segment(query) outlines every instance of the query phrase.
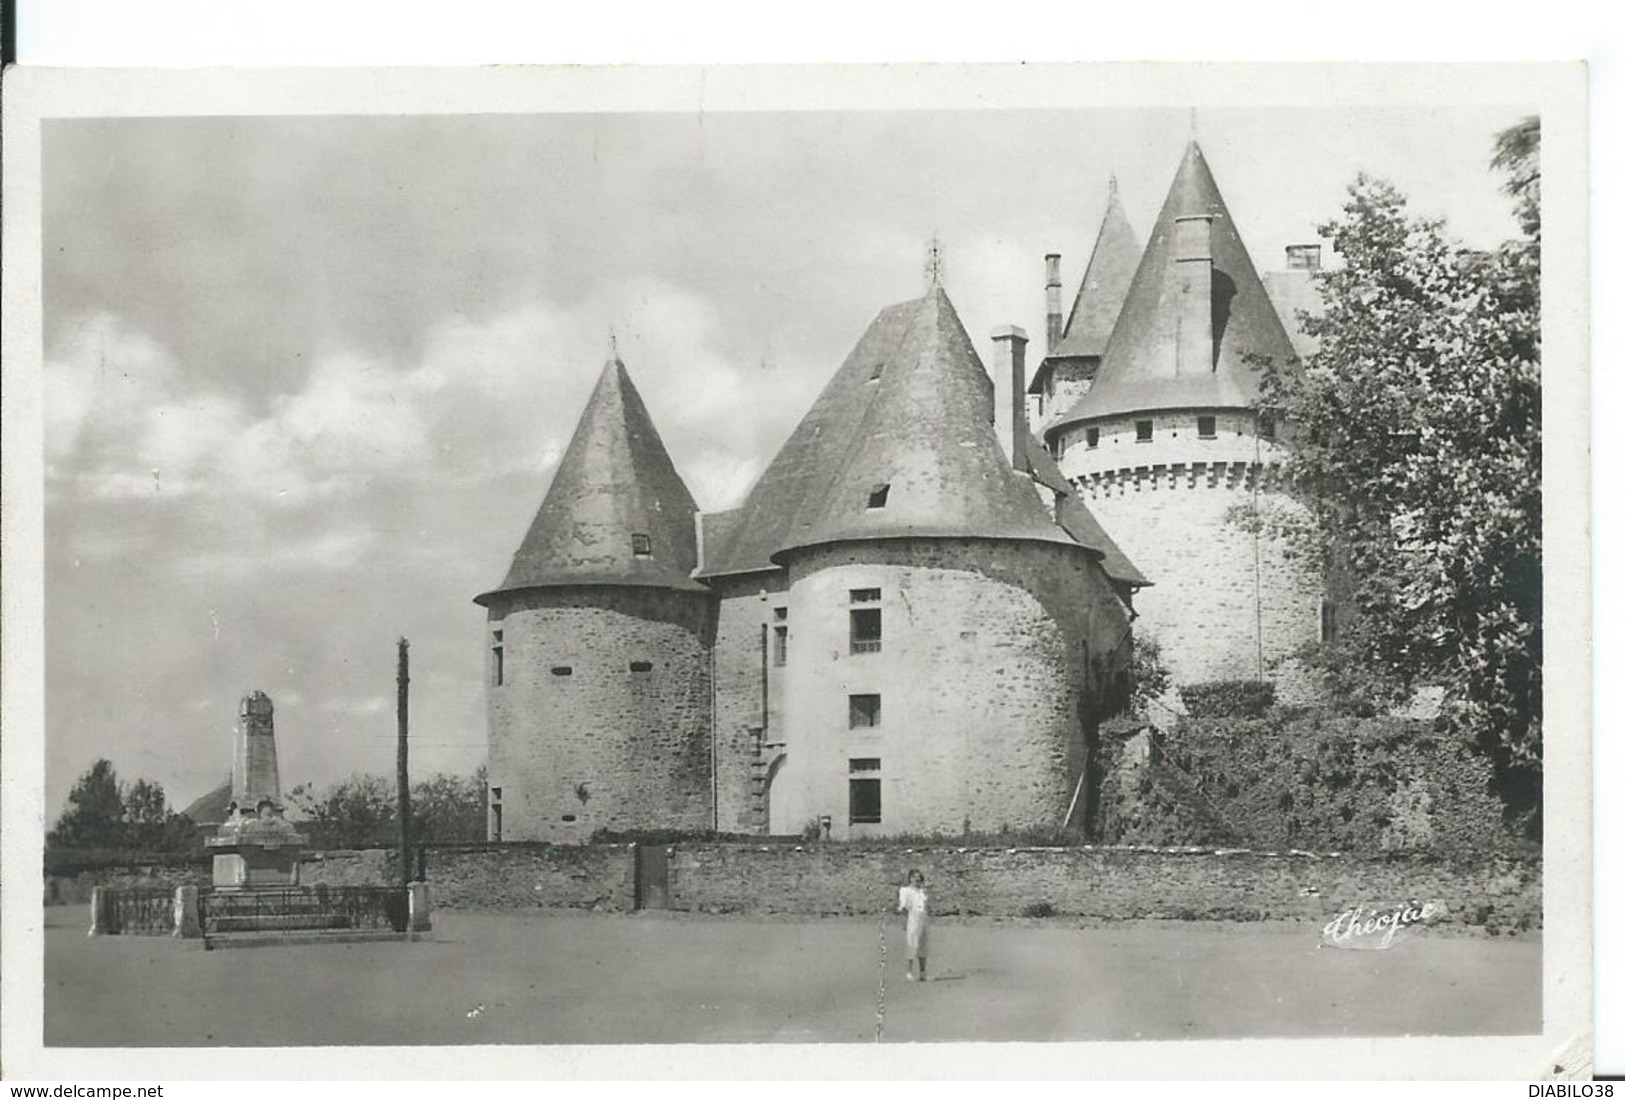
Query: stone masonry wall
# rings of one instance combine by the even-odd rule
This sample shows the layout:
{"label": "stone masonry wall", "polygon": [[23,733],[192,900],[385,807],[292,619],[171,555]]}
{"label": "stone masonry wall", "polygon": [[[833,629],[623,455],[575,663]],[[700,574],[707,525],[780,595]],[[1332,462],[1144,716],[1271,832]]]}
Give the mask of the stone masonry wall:
{"label": "stone masonry wall", "polygon": [[711,597],[654,588],[605,587],[532,590],[494,600],[488,627],[503,630],[503,684],[488,673],[489,785],[502,796],[502,840],[585,842],[595,829],[704,828],[712,824],[710,639]]}
{"label": "stone masonry wall", "polygon": [[[786,760],[771,789],[774,833],[797,832],[804,822],[828,815],[836,838],[1062,825],[1082,760],[1087,710],[1100,693],[1110,659],[1126,660],[1127,616],[1095,561],[1074,549],[1045,543],[965,539],[920,539],[842,544],[800,552],[790,561],[790,657],[785,670]],[[851,822],[848,784],[856,760],[880,760],[878,774],[882,801],[880,823]],[[877,607],[883,616],[880,651],[852,653],[849,611]],[[848,699],[855,694],[880,695],[880,724],[853,729]],[[878,603],[852,603],[852,590],[879,589]]]}
{"label": "stone masonry wall", "polygon": [[[1310,691],[1291,654],[1319,637],[1321,584],[1315,565],[1298,558],[1272,528],[1298,507],[1279,482],[1279,444],[1257,438],[1251,412],[1217,412],[1214,438],[1199,438],[1196,411],[1131,416],[1065,429],[1058,441],[1061,469],[1078,486],[1089,509],[1154,585],[1137,593],[1134,604],[1141,618],[1135,627],[1156,637],[1176,683],[1261,678],[1276,681],[1281,699],[1301,702]],[[1153,420],[1153,440],[1139,443],[1135,436],[1136,419]],[[1087,447],[1088,426],[1100,431],[1097,447]]]}
{"label": "stone masonry wall", "polygon": [[[712,582],[719,599],[715,646],[718,829],[724,832],[752,832],[767,826],[757,819],[752,777],[759,780],[783,739],[782,697],[782,668],[773,664],[773,630],[789,621],[774,619],[774,609],[787,606],[786,574],[779,570],[736,577],[719,578]],[[763,757],[758,757],[754,731],[762,728]],[[767,690],[766,722],[764,727],[764,664]],[[764,627],[768,646],[764,660]]]}
{"label": "stone masonry wall", "polygon": [[896,906],[896,890],[912,867],[926,874],[934,913],[1019,916],[1026,907],[1047,901],[1057,913],[1103,919],[1283,919],[1326,920],[1351,907],[1378,909],[1410,900],[1444,902],[1452,924],[1490,924],[1503,930],[1541,926],[1541,877],[1539,864],[1504,860],[1469,863],[1245,852],[1072,848],[922,848],[772,845],[682,845],[673,847],[669,867],[672,907],[694,911],[850,914],[884,914]]}

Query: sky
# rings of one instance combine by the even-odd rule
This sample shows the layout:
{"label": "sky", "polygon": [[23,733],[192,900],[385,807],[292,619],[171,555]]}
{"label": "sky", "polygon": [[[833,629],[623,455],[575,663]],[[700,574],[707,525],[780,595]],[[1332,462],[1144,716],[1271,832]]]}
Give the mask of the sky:
{"label": "sky", "polygon": [[411,639],[413,773],[470,773],[484,760],[483,613],[470,600],[502,579],[607,354],[609,332],[701,508],[735,505],[877,311],[923,292],[927,243],[940,241],[946,288],[987,364],[993,327],[1014,322],[1043,340],[1043,254],[1060,251],[1069,306],[1115,172],[1130,221],[1143,240],[1194,130],[1258,269],[1280,269],[1286,245],[1314,241],[1360,170],[1394,181],[1419,213],[1442,215],[1465,244],[1488,248],[1516,231],[1488,163],[1494,134],[1526,112],[1501,108],[1009,111],[52,120],[44,128],[47,810],[57,814],[74,779],[104,755],[125,779],[157,779],[178,809],[227,777],[237,700],[257,688],[273,696],[283,787],[393,771],[395,638]]}

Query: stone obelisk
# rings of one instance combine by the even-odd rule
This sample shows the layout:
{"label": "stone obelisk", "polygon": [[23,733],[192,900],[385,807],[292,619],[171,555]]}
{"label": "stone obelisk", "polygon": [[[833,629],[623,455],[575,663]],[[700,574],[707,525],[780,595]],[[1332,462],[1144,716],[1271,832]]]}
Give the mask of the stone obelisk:
{"label": "stone obelisk", "polygon": [[242,700],[235,732],[232,795],[227,819],[207,844],[214,853],[213,882],[218,889],[246,889],[292,885],[298,882],[299,853],[307,840],[283,816],[274,730],[274,708],[271,700],[263,691],[255,691]]}

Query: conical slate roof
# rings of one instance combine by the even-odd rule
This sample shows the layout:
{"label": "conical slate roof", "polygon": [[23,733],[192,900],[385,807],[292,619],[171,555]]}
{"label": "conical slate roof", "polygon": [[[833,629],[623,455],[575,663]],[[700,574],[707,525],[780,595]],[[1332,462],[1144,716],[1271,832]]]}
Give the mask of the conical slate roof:
{"label": "conical slate roof", "polygon": [[1142,254],[1142,247],[1130,225],[1119,197],[1114,177],[1110,186],[1107,208],[1061,340],[1052,355],[1058,357],[1102,356],[1127,295]]}
{"label": "conical slate roof", "polygon": [[[1281,364],[1294,358],[1293,347],[1255,269],[1197,143],[1190,142],[1132,282],[1093,385],[1070,411],[1047,428],[1047,435],[1068,423],[1133,412],[1180,408],[1246,408],[1259,396],[1258,370],[1243,357],[1262,354]],[[1179,312],[1176,288],[1175,220],[1183,216],[1211,215],[1215,357],[1212,370],[1179,372],[1176,358]]]}
{"label": "conical slate roof", "polygon": [[880,377],[856,383],[875,390],[857,422],[852,444],[841,452],[819,449],[819,477],[794,514],[779,551],[842,540],[922,536],[1006,538],[1072,544],[1072,540],[1054,524],[1025,477],[1012,468],[1000,447],[993,426],[993,386],[946,293],[937,286],[894,318],[883,315],[876,323],[889,337],[879,351]]}
{"label": "conical slate roof", "polygon": [[[789,549],[838,539],[960,535],[1072,542],[1049,518],[1026,478],[1013,470],[999,448],[992,424],[993,386],[944,291],[935,287],[925,296],[881,311],[760,478],[735,515],[708,537],[702,577],[772,569],[774,555]],[[869,508],[871,493],[886,485],[885,507]]]}
{"label": "conical slate roof", "polygon": [[[623,363],[616,357],[606,364],[544,499],[500,587],[475,598],[480,604],[499,593],[535,587],[570,585],[625,585],[700,590],[691,575],[696,565],[695,502],[675,468]],[[634,535],[648,537],[647,554],[635,552]]]}

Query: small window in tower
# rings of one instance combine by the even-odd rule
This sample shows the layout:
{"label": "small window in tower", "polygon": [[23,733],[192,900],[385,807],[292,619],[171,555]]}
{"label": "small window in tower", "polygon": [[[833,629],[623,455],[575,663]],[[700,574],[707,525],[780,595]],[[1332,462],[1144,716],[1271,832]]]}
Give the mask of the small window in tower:
{"label": "small window in tower", "polygon": [[773,609],[773,616],[776,621],[787,621],[788,611],[787,607],[780,606]]}
{"label": "small window in tower", "polygon": [[774,628],[773,651],[773,663],[775,667],[784,667],[787,662],[787,647],[788,631],[787,626],[781,625]]}
{"label": "small window in tower", "polygon": [[492,630],[491,653],[492,657],[491,674],[493,686],[502,686],[504,682],[504,655],[503,630]]}
{"label": "small window in tower", "polygon": [[880,726],[881,700],[879,694],[855,694],[849,696],[849,728],[855,729],[866,728],[874,728]]}
{"label": "small window in tower", "polygon": [[632,548],[634,556],[641,557],[652,557],[652,545],[650,536],[645,533],[633,533],[632,538]]}
{"label": "small window in tower", "polygon": [[1055,457],[1058,459],[1063,458],[1066,452],[1067,438],[1065,435],[1058,435],[1055,440]]}
{"label": "small window in tower", "polygon": [[885,507],[889,491],[889,482],[875,485],[868,493],[868,509],[879,509]]}
{"label": "small window in tower", "polygon": [[1274,418],[1268,415],[1261,415],[1259,419],[1259,429],[1261,437],[1266,440],[1274,440],[1276,437],[1276,428]]}
{"label": "small window in tower", "polygon": [[1198,432],[1199,437],[1207,439],[1216,438],[1216,418],[1212,416],[1199,416],[1197,420]]}
{"label": "small window in tower", "polygon": [[875,588],[849,590],[850,603],[859,603],[879,602],[881,598],[880,589]]}
{"label": "small window in tower", "polygon": [[877,382],[881,377],[885,367],[884,361],[874,364],[868,382]]}
{"label": "small window in tower", "polygon": [[633,673],[647,673],[651,671],[653,666],[651,662],[644,660],[636,660],[629,663],[629,670]]}
{"label": "small window in tower", "polygon": [[1136,439],[1137,442],[1144,442],[1151,441],[1153,436],[1153,421],[1148,419],[1146,420],[1139,420],[1135,421]]}
{"label": "small window in tower", "polygon": [[849,759],[849,824],[876,824],[881,822],[881,781],[879,777],[881,761],[876,758]]}
{"label": "small window in tower", "polygon": [[560,665],[551,667],[551,674],[557,677],[568,677],[572,675],[573,671],[571,666]]}
{"label": "small window in tower", "polygon": [[1337,639],[1337,607],[1335,602],[1323,599],[1321,605],[1320,639],[1323,644],[1334,644]]}
{"label": "small window in tower", "polygon": [[856,654],[881,652],[882,623],[881,609],[873,609],[854,609],[850,611],[850,652]]}
{"label": "small window in tower", "polygon": [[1099,443],[1099,428],[1090,428],[1086,430],[1086,444],[1089,449],[1094,449],[1098,447]]}

